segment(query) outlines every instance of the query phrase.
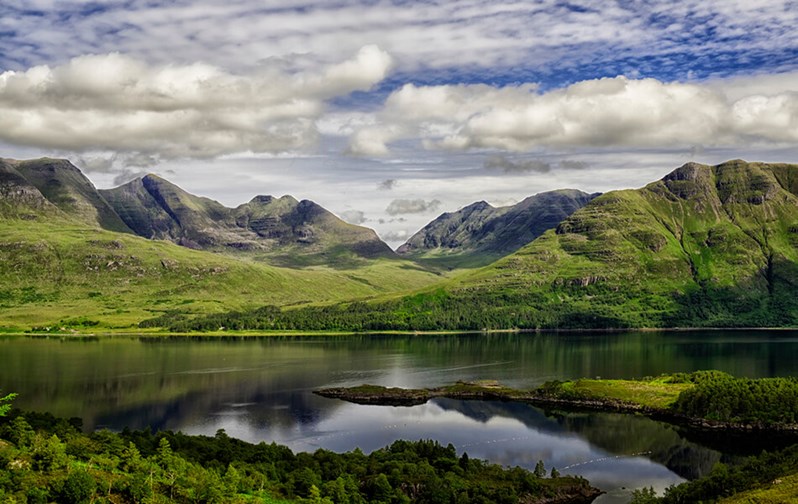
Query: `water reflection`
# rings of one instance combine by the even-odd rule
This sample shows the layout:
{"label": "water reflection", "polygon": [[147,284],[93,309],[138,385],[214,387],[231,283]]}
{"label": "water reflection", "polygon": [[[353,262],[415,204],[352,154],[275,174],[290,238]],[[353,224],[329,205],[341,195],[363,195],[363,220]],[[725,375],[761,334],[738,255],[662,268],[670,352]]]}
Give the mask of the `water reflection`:
{"label": "water reflection", "polygon": [[[253,423],[248,416],[229,406],[197,425],[187,426],[186,431],[196,434],[213,435],[219,427],[236,437],[253,441],[269,438],[297,450],[312,451],[320,448],[343,451],[359,448],[367,452],[385,446],[398,439],[434,439],[444,444],[451,443],[460,451],[506,465],[533,468],[538,460],[544,460],[549,468],[556,467],[561,473],[582,475],[598,486],[611,492],[599,502],[627,502],[632,489],[643,484],[661,489],[684,480],[667,465],[661,465],[650,459],[650,454],[659,448],[660,431],[669,430],[667,426],[644,418],[634,418],[637,427],[633,433],[641,438],[632,449],[624,443],[595,444],[585,433],[593,433],[591,429],[581,432],[569,431],[561,416],[549,417],[537,408],[517,404],[437,399],[424,405],[408,408],[344,404],[318,422],[297,423],[292,426]],[[687,466],[711,458],[718,459],[721,455],[688,442],[680,463]],[[613,425],[621,415],[592,414],[590,424],[597,430]]]}
{"label": "water reflection", "polygon": [[633,416],[547,412],[519,404],[439,400],[414,408],[366,407],[313,396],[314,388],[370,383],[413,387],[436,386],[460,380],[496,379],[515,387],[532,387],[549,380],[585,377],[631,378],[668,372],[719,369],[741,376],[795,375],[798,371],[798,332],[730,332],[714,331],[667,333],[380,336],[289,338],[0,338],[0,389],[19,393],[18,407],[49,411],[64,417],[81,416],[88,428],[153,428],[212,434],[220,427],[236,437],[252,441],[275,440],[297,449],[372,450],[400,438],[432,438],[497,462],[532,467],[540,459],[562,471],[584,475],[603,488],[614,491],[607,502],[628,500],[629,488],[648,484],[660,489],[678,480],[704,475],[716,461],[734,456],[729,447],[742,450],[743,444],[707,439],[646,419]]}

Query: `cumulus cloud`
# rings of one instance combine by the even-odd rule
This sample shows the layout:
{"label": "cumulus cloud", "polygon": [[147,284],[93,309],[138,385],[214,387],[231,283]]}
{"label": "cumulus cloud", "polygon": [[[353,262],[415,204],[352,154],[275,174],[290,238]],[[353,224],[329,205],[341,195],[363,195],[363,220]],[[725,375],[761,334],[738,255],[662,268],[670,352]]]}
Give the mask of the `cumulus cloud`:
{"label": "cumulus cloud", "polygon": [[393,215],[423,213],[436,211],[441,206],[441,201],[434,199],[429,201],[422,199],[395,199],[390,202],[385,211],[389,215]]}
{"label": "cumulus cloud", "polygon": [[[99,153],[97,154],[78,155],[72,157],[74,163],[84,171],[92,173],[106,173],[133,168],[148,168],[156,166],[159,161],[158,156],[137,153],[125,154],[116,154],[118,153],[106,154]],[[66,153],[64,155],[68,156],[70,154]]]}
{"label": "cumulus cloud", "polygon": [[393,243],[406,241],[409,235],[408,230],[397,230],[389,231],[381,233],[381,237],[384,241]]}
{"label": "cumulus cloud", "polygon": [[359,225],[365,223],[367,220],[363,211],[353,210],[348,210],[341,212],[339,216],[345,221],[352,224]]}
{"label": "cumulus cloud", "polygon": [[145,170],[139,170],[124,168],[122,170],[116,173],[113,180],[113,184],[116,186],[122,185],[135,179],[146,175],[149,173]]}
{"label": "cumulus cloud", "polygon": [[200,63],[185,65],[151,65],[141,60],[118,53],[77,57],[60,66],[37,66],[21,72],[7,71],[0,75],[0,140],[12,144],[75,152],[110,151],[126,154],[128,165],[146,157],[173,158],[210,158],[238,152],[269,153],[303,150],[313,145],[317,136],[315,121],[322,115],[327,100],[356,91],[366,91],[385,77],[391,65],[390,55],[375,46],[364,46],[352,59],[311,71],[292,72],[279,65],[263,65],[247,74],[233,74],[211,65]]}
{"label": "cumulus cloud", "polygon": [[[473,149],[495,149],[518,152],[531,151],[538,148],[586,147],[667,147],[696,145],[728,146],[743,142],[794,143],[798,138],[798,72],[788,84],[777,91],[769,87],[766,94],[754,92],[732,99],[716,84],[667,83],[652,79],[604,78],[580,82],[561,89],[540,93],[531,85],[497,87],[481,85],[404,86],[390,95],[378,115],[380,122],[355,132],[353,143],[368,137],[370,151],[389,152],[388,144],[399,139],[418,139],[426,149],[466,150]],[[546,166],[493,159],[485,166],[510,171],[544,170]]]}
{"label": "cumulus cloud", "polygon": [[551,164],[545,162],[540,160],[512,160],[505,156],[493,156],[486,159],[484,163],[485,168],[491,170],[500,170],[506,173],[524,173],[528,172],[547,173],[551,170]]}

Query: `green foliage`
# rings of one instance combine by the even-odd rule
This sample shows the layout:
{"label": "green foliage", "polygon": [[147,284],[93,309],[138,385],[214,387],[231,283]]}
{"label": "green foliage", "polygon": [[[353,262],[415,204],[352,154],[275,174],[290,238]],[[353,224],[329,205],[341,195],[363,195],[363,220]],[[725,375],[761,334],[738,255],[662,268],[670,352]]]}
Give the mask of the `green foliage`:
{"label": "green foliage", "polygon": [[69,474],[65,481],[62,489],[60,493],[60,501],[69,504],[82,504],[88,502],[96,491],[96,480],[85,470],[75,470]]}
{"label": "green foliage", "polygon": [[358,450],[340,455],[326,450],[295,454],[286,447],[267,443],[251,444],[229,437],[222,430],[212,437],[187,435],[173,432],[127,431],[117,434],[102,430],[86,436],[72,423],[46,415],[14,411],[0,422],[0,438],[11,442],[0,443],[0,463],[8,468],[7,477],[0,477],[0,494],[17,501],[82,503],[106,500],[110,502],[217,503],[242,502],[348,504],[383,503],[518,502],[564,494],[591,492],[586,480],[573,477],[536,478],[528,471],[517,468],[511,469],[458,455],[452,445],[443,446],[434,441],[398,441],[367,456]]}
{"label": "green foliage", "polygon": [[798,444],[781,451],[769,453],[765,452],[758,456],[750,458],[741,465],[730,467],[724,464],[717,464],[713,469],[710,474],[696,480],[668,488],[663,496],[655,500],[644,501],[640,503],[657,502],[665,504],[681,504],[701,502],[711,502],[723,497],[731,496],[752,489],[760,488],[767,485],[781,477],[798,473]]}
{"label": "green foliage", "polygon": [[[317,267],[310,269],[281,268],[243,258],[185,248],[171,243],[97,229],[57,216],[33,220],[0,219],[0,325],[49,332],[95,331],[101,329],[131,329],[144,319],[155,319],[145,327],[163,327],[178,319],[206,313],[247,309],[265,304],[298,306],[304,304],[347,300],[421,287],[438,280],[439,276],[406,260],[386,259],[365,260],[350,269]],[[115,247],[103,246],[107,242],[117,243]]]}
{"label": "green foliage", "polygon": [[633,490],[632,495],[632,499],[629,504],[656,504],[660,501],[657,497],[656,493],[652,487],[637,489]]}
{"label": "green foliage", "polygon": [[726,422],[736,422],[752,424],[794,424],[798,419],[798,379],[793,377],[787,378],[764,378],[760,379],[736,378],[724,373],[710,372],[695,376],[695,386],[681,393],[674,406],[675,411],[684,415]]}
{"label": "green foliage", "polygon": [[546,476],[546,471],[543,460],[539,460],[536,464],[533,473],[536,477],[542,478]]}
{"label": "green foliage", "polygon": [[14,393],[10,393],[0,398],[0,417],[5,416],[11,408],[10,402],[18,395]]}

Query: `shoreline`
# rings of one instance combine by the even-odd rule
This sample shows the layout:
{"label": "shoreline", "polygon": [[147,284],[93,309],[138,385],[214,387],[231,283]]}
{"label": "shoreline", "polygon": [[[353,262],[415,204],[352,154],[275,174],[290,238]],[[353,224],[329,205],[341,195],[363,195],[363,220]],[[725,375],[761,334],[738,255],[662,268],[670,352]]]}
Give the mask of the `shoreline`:
{"label": "shoreline", "polygon": [[738,433],[762,433],[798,435],[798,423],[784,424],[748,423],[718,421],[700,417],[691,417],[663,408],[654,407],[610,397],[574,398],[552,396],[537,389],[525,391],[468,383],[459,383],[455,385],[430,389],[415,389],[393,388],[371,385],[362,385],[358,387],[342,387],[313,390],[314,394],[326,398],[343,400],[357,404],[402,407],[409,407],[424,404],[430,400],[438,397],[462,400],[515,402],[543,408],[556,407],[573,411],[595,411],[613,413],[638,414],[674,425],[702,431]]}
{"label": "shoreline", "polygon": [[0,336],[69,337],[103,337],[126,336],[153,337],[238,337],[333,336],[380,335],[414,336],[459,335],[527,334],[617,334],[634,332],[651,333],[710,332],[719,332],[723,331],[736,332],[752,331],[765,332],[785,332],[798,331],[798,327],[676,327],[672,328],[606,328],[584,329],[510,329],[464,330],[416,331],[409,330],[351,331],[309,331],[295,330],[267,331],[263,330],[175,332],[170,332],[157,329],[150,330],[137,328],[117,329],[83,332],[79,330],[35,331],[16,330],[0,331]]}

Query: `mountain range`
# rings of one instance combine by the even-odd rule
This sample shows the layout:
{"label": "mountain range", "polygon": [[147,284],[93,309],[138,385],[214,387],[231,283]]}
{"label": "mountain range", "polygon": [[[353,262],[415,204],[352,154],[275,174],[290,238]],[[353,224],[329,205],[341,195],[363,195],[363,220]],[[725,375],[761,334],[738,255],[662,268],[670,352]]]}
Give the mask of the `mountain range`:
{"label": "mountain range", "polygon": [[[5,310],[0,326],[21,328],[41,321],[67,325],[96,324],[122,328],[150,317],[155,325],[188,330],[228,327],[259,329],[405,329],[570,328],[798,325],[798,165],[731,161],[714,166],[688,163],[645,187],[597,195],[568,190],[539,194],[511,207],[494,208],[483,201],[437,218],[401,247],[397,256],[369,229],[345,223],[315,203],[286,197],[259,196],[235,209],[189,193],[151,174],[114,189],[100,191],[69,161],[42,159],[27,161],[0,160],[0,304]],[[469,266],[441,276],[435,262],[450,267]]]}
{"label": "mountain range", "polygon": [[3,160],[0,168],[6,177],[12,177],[30,194],[41,193],[34,198],[44,199],[68,215],[110,231],[131,233],[150,239],[168,240],[192,249],[234,252],[249,252],[256,256],[261,255],[268,263],[289,265],[328,264],[361,258],[393,257],[394,253],[371,229],[346,223],[311,200],[298,201],[291,197],[256,196],[250,202],[231,209],[211,199],[193,195],[156,175],[146,175],[114,189],[99,190],[68,160],[45,159],[22,161]]}
{"label": "mountain range", "polygon": [[396,250],[400,255],[418,260],[434,261],[453,266],[483,266],[519,249],[559,223],[600,194],[587,194],[574,188],[540,193],[527,198],[515,205],[496,208],[484,201],[476,202],[455,212],[442,214],[415,234]]}
{"label": "mountain range", "polygon": [[349,225],[314,203],[290,198],[257,197],[251,202],[231,210],[209,199],[194,196],[155,176],[146,176],[116,189],[100,191],[69,161],[45,158],[25,161],[0,159],[0,329],[16,330],[38,326],[54,328],[104,327],[118,329],[137,325],[140,320],[176,311],[198,314],[255,307],[267,302],[281,305],[315,303],[372,296],[420,287],[440,279],[438,274],[396,256],[370,229]]}
{"label": "mountain range", "polygon": [[[240,314],[224,323],[240,327],[433,330],[440,329],[498,329],[692,327],[798,327],[798,165],[757,163],[735,160],[713,166],[688,163],[641,189],[612,191],[597,197],[527,245],[485,267],[457,275],[403,297],[273,312],[258,318]],[[185,322],[182,326],[201,329],[212,317]]]}

